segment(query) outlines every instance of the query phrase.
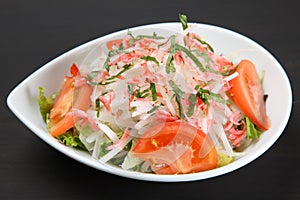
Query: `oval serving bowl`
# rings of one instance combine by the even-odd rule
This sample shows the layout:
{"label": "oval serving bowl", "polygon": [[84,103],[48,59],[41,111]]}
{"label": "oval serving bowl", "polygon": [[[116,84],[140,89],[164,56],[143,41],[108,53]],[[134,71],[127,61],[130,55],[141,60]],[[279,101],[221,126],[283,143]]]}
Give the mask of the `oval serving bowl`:
{"label": "oval serving bowl", "polygon": [[[38,95],[38,86],[46,88],[46,96],[58,91],[62,83],[64,76],[68,74],[69,67],[74,63],[81,65],[90,63],[98,56],[97,52],[101,51],[101,46],[110,40],[120,38],[126,34],[128,29],[117,32],[101,37],[79,46],[63,54],[40,68],[15,87],[15,88],[9,95],[7,99],[7,103],[12,112],[31,130],[39,137],[54,148],[66,155],[82,163],[105,172],[129,178],[141,180],[164,182],[175,182],[200,180],[225,174],[240,168],[251,162],[260,156],[272,146],[283,132],[289,119],[292,106],[292,94],[290,82],[284,70],[277,60],[264,48],[252,40],[238,33],[219,27],[205,24],[189,23],[191,31],[203,36],[208,43],[214,48],[216,53],[222,54],[230,58],[234,62],[243,59],[249,59],[255,63],[258,72],[265,71],[263,86],[268,98],[266,103],[267,111],[272,123],[271,128],[262,134],[258,141],[251,147],[251,151],[248,151],[246,156],[242,157],[226,166],[208,171],[196,173],[179,175],[161,175],[127,171],[111,165],[101,163],[93,158],[87,153],[67,147],[60,143],[47,132],[45,123],[42,120],[37,102]],[[131,28],[129,30],[134,34],[151,34],[154,32],[160,35],[164,35],[176,32],[181,32],[182,28],[180,23],[160,23],[158,24],[147,25]]]}

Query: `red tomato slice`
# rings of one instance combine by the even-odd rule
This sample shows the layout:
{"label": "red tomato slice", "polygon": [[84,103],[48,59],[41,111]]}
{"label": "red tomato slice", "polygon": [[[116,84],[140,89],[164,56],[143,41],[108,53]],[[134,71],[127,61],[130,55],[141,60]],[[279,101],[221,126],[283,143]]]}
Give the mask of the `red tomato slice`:
{"label": "red tomato slice", "polygon": [[122,44],[123,40],[124,39],[115,39],[117,40],[113,40],[106,43],[106,46],[108,50],[112,50],[114,46],[117,48]]}
{"label": "red tomato slice", "polygon": [[91,103],[90,97],[92,93],[92,87],[86,83],[82,83],[78,88],[74,86],[75,81],[80,75],[79,71],[76,65],[72,65],[70,69],[72,76],[66,76],[62,87],[59,92],[54,102],[54,104],[50,112],[50,132],[53,137],[55,137],[64,133],[71,128],[75,126],[75,122],[73,114],[70,112],[73,107],[82,110],[86,111],[89,107]]}
{"label": "red tomato slice", "polygon": [[233,99],[245,115],[258,127],[263,130],[269,129],[270,125],[270,121],[266,113],[266,108],[264,98],[264,93],[261,82],[257,73],[255,66],[251,61],[247,60],[241,60],[237,67],[237,72],[240,74],[235,78],[230,81],[231,86],[232,86],[230,91],[233,96]]}
{"label": "red tomato slice", "polygon": [[55,123],[54,124],[64,118],[64,117],[70,110],[72,106],[74,90],[74,83],[75,77],[65,77],[63,85],[56,97],[54,103],[54,104],[50,112],[50,116],[51,124]]}
{"label": "red tomato slice", "polygon": [[157,125],[147,130],[139,140],[133,150],[133,154],[135,156],[151,162],[151,167],[154,172],[158,174],[177,174],[190,173],[204,171],[216,168],[218,158],[216,150],[210,139],[200,130],[189,124],[180,122],[168,122],[166,123]]}

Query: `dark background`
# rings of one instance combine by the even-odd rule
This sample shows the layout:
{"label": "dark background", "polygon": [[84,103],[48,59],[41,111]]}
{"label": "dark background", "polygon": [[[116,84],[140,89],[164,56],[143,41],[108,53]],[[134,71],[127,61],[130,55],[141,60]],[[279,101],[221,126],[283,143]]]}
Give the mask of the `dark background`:
{"label": "dark background", "polygon": [[[196,0],[124,1],[109,0],[105,1],[81,1],[0,0],[0,62],[1,70],[0,155],[0,199],[134,199],[244,199],[300,199],[299,147],[300,133],[300,117],[299,88],[300,84],[299,23],[300,15],[296,1],[285,0],[281,1],[242,1],[226,0],[222,1],[208,0],[204,1]],[[50,147],[31,132],[8,110],[6,103],[7,96],[11,90],[27,76],[46,63],[63,53],[81,44],[93,39],[118,30],[144,24],[171,21],[178,21],[178,13],[184,13],[188,15],[189,21],[218,25],[238,32],[251,38],[260,44],[272,53],[282,65],[290,78],[294,94],[292,115],[290,121],[281,137],[266,153],[248,165],[228,174],[206,180],[180,183],[158,183],[133,180],[105,173],[81,164]]]}

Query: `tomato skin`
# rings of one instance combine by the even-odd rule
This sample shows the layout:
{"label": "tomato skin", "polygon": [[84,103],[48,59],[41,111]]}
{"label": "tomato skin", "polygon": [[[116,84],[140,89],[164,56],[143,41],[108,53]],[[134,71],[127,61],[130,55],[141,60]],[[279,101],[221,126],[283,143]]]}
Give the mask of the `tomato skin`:
{"label": "tomato skin", "polygon": [[230,92],[232,95],[233,99],[238,106],[247,117],[258,127],[263,130],[267,130],[270,126],[270,122],[269,118],[266,113],[266,108],[264,98],[264,93],[261,82],[257,73],[254,63],[248,60],[242,60],[237,66],[237,71],[239,75],[235,78],[230,81],[231,87]]}
{"label": "tomato skin", "polygon": [[115,47],[117,48],[122,44],[123,40],[124,39],[115,39],[117,40],[112,40],[106,43],[106,46],[108,50],[112,50],[114,46]]}
{"label": "tomato skin", "polygon": [[74,82],[75,78],[73,77],[65,77],[63,85],[56,97],[54,103],[54,104],[50,112],[50,118],[53,123],[60,120],[68,113],[72,106],[74,90]]}
{"label": "tomato skin", "polygon": [[79,87],[75,89],[73,105],[73,108],[79,109],[80,110],[87,111],[90,106],[91,102],[91,98],[90,100],[93,90],[93,88],[89,85],[86,82]]}
{"label": "tomato skin", "polygon": [[74,64],[73,64],[70,69],[70,72],[73,77],[78,76],[76,75],[80,75],[80,73],[78,67]]}
{"label": "tomato skin", "polygon": [[72,113],[68,113],[68,114],[59,120],[49,122],[51,123],[50,132],[53,137],[59,136],[67,131],[71,128],[75,126],[75,122],[74,117]]}
{"label": "tomato skin", "polygon": [[54,104],[50,112],[50,132],[53,137],[59,136],[67,131],[71,128],[75,126],[75,122],[73,113],[71,112],[72,108],[76,108],[85,111],[88,109],[91,103],[90,97],[92,93],[92,87],[86,83],[82,83],[80,86],[76,87],[74,85],[76,79],[80,78],[80,73],[76,65],[74,63],[70,68],[71,76],[67,76],[65,77],[63,85],[55,99]]}
{"label": "tomato skin", "polygon": [[216,150],[209,138],[200,130],[186,123],[175,121],[177,122],[168,122],[164,124],[160,124],[153,127],[146,131],[138,141],[132,152],[137,157],[150,161],[152,170],[158,174],[183,174],[204,171],[216,168],[218,158]]}

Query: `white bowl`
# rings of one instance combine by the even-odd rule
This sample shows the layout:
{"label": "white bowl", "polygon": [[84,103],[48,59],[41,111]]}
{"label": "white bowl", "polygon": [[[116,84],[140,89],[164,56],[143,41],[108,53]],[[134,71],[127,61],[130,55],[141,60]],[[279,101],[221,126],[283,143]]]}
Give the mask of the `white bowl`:
{"label": "white bowl", "polygon": [[[178,175],[160,175],[135,172],[123,170],[117,167],[104,164],[94,159],[87,153],[70,148],[61,144],[47,132],[45,124],[40,115],[37,102],[38,94],[38,86],[46,87],[46,95],[49,95],[58,90],[72,63],[82,64],[94,59],[98,48],[105,42],[115,38],[119,38],[126,34],[128,29],[104,36],[84,44],[65,53],[43,66],[18,85],[8,96],[7,103],[12,112],[30,129],[40,138],[53,147],[68,156],[87,165],[103,171],[125,177],[142,180],[167,182],[199,180],[213,177],[227,173],[237,169],[253,161],[271,147],[283,132],[288,122],[292,106],[292,93],[290,83],[284,70],[277,60],[266,50],[261,46],[250,39],[235,32],[222,28],[210,25],[190,23],[192,31],[204,37],[207,42],[215,49],[215,52],[225,55],[232,55],[233,60],[239,60],[244,58],[252,60],[256,65],[258,71],[265,70],[265,76],[263,86],[268,95],[267,106],[267,112],[271,119],[272,125],[270,129],[262,134],[259,140],[248,154],[226,166],[208,171],[190,174]],[[162,23],[130,28],[133,33],[142,34],[151,34],[155,32],[159,34],[163,34],[175,32],[180,32],[182,28],[180,23]]]}

